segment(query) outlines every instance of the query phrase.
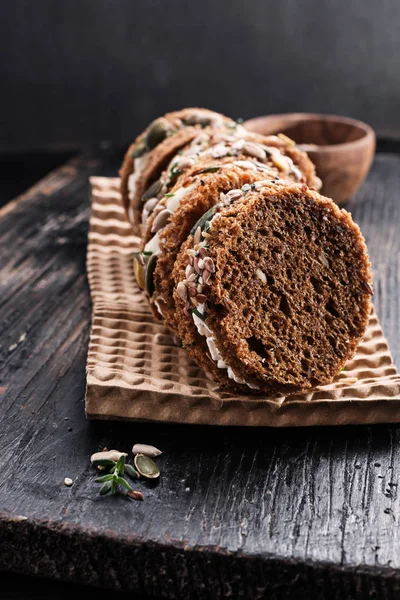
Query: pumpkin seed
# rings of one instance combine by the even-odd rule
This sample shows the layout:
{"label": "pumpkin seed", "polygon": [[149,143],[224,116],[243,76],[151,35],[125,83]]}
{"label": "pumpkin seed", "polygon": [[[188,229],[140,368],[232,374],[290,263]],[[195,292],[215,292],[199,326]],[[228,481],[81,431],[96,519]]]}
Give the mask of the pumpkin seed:
{"label": "pumpkin seed", "polygon": [[139,473],[141,475],[146,478],[153,479],[158,478],[160,474],[159,468],[157,466],[151,458],[142,454],[137,454],[134,459],[134,462],[136,469]]}
{"label": "pumpkin seed", "polygon": [[150,298],[154,292],[154,281],[153,276],[156,265],[157,259],[157,255],[152,254],[149,259],[146,266],[145,277],[145,288]]}
{"label": "pumpkin seed", "polygon": [[162,454],[162,451],[153,446],[145,444],[135,444],[132,449],[132,453],[135,454],[142,454],[149,457],[154,457],[158,456]]}
{"label": "pumpkin seed", "polygon": [[141,263],[138,257],[136,255],[133,260],[134,260],[134,272],[137,283],[141,289],[145,289],[145,268]]}
{"label": "pumpkin seed", "polygon": [[143,155],[147,150],[146,144],[142,141],[136,144],[131,152],[130,157],[133,159],[137,158]]}
{"label": "pumpkin seed", "polygon": [[152,198],[156,197],[159,193],[161,190],[163,184],[162,184],[161,180],[156,180],[156,181],[152,183],[149,187],[144,193],[141,198],[141,200],[143,203]]}
{"label": "pumpkin seed", "polygon": [[192,229],[190,233],[193,237],[198,227],[202,230],[206,227],[207,222],[211,220],[214,215],[214,213],[215,207],[212,207],[199,219]]}
{"label": "pumpkin seed", "polygon": [[164,119],[156,119],[149,127],[146,136],[146,144],[148,149],[151,150],[155,148],[159,144],[167,137],[168,130],[170,129],[169,123]]}

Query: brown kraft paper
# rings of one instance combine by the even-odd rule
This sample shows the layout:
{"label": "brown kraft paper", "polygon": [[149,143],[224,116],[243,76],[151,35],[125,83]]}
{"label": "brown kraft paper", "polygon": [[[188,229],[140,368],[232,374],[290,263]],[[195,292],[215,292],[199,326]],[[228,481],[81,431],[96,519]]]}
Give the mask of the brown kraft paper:
{"label": "brown kraft paper", "polygon": [[269,426],[277,427],[294,426],[360,424],[400,421],[400,378],[392,361],[389,349],[376,314],[372,312],[364,340],[360,344],[355,356],[332,384],[315,387],[305,392],[272,398],[238,395],[223,391],[190,359],[187,351],[176,344],[170,332],[153,318],[145,297],[135,282],[132,260],[140,240],[133,235],[121,202],[118,178],[91,177],[90,181],[92,189],[92,209],[90,221],[87,268],[93,306],[92,321],[87,363],[86,413],[90,419],[116,419],[216,425]]}

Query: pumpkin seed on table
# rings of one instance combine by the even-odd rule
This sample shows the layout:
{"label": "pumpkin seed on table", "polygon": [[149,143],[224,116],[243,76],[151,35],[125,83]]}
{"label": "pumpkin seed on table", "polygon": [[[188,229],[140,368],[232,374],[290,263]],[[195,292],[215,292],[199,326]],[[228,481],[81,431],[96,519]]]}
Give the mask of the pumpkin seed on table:
{"label": "pumpkin seed on table", "polygon": [[160,473],[159,469],[151,458],[142,454],[137,454],[134,459],[134,463],[137,471],[141,475],[146,478],[150,479],[154,479],[159,477]]}
{"label": "pumpkin seed on table", "polygon": [[161,451],[157,448],[153,446],[145,444],[135,444],[132,449],[132,453],[135,455],[138,454],[142,454],[149,457],[156,457],[162,454],[162,451]]}

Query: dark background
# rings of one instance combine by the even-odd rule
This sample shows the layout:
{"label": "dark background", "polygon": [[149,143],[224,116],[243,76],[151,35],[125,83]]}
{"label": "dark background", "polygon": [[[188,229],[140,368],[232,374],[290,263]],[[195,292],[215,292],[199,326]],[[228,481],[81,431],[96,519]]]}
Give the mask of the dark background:
{"label": "dark background", "polygon": [[238,117],[246,118],[271,112],[304,111],[339,113],[365,120],[374,126],[380,135],[400,135],[400,0],[247,0],[166,1],[162,0],[5,0],[0,3],[0,61],[1,95],[0,152],[63,149],[110,140],[123,148],[154,116],[189,105],[202,105]]}

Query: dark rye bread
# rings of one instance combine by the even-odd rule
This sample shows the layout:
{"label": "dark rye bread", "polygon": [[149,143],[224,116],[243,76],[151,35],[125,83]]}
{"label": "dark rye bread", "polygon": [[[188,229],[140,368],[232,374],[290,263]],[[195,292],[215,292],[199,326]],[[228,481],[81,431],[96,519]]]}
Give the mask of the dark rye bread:
{"label": "dark rye bread", "polygon": [[[175,320],[175,303],[173,298],[174,282],[171,276],[176,258],[182,244],[187,238],[192,227],[202,215],[219,201],[220,194],[234,188],[239,188],[244,185],[264,178],[265,174],[234,165],[235,160],[246,159],[248,157],[225,157],[219,160],[207,158],[188,171],[183,180],[178,180],[176,186],[171,190],[171,194],[183,187],[186,188],[198,181],[198,187],[189,193],[179,205],[160,234],[160,250],[153,275],[154,291],[150,301],[155,316],[160,320],[160,314],[153,302],[157,301],[159,307],[162,312],[163,320],[170,329],[176,330],[177,324]],[[148,222],[147,230],[141,246],[141,252],[145,247],[147,242],[154,234],[151,230],[155,217],[151,216]],[[220,168],[217,172],[200,173],[209,168]]]}
{"label": "dark rye bread", "polygon": [[[234,121],[213,111],[202,108],[194,107],[168,113],[152,122],[136,139],[126,152],[123,163],[119,172],[121,180],[121,193],[123,204],[127,212],[128,216],[136,231],[140,232],[141,197],[153,181],[157,179],[170,160],[179,149],[192,141],[203,127],[221,127],[225,126],[234,128],[236,125]],[[159,124],[168,130],[168,135],[151,148],[147,148],[144,154],[148,156],[147,164],[136,181],[136,192],[131,202],[129,198],[128,181],[134,170],[134,159],[132,155],[139,149],[146,145],[146,137],[151,129]],[[196,119],[200,122],[189,124]]]}
{"label": "dark rye bread", "polygon": [[[364,240],[360,231],[346,211],[340,209],[330,200],[304,186],[288,184],[268,184],[255,192],[251,190],[212,220],[209,232],[207,254],[216,268],[203,292],[206,297],[206,325],[211,329],[221,356],[237,375],[248,382],[261,384],[263,394],[286,393],[330,382],[352,356],[366,329],[371,308],[370,265]],[[204,337],[199,334],[181,296],[175,288],[176,315],[174,321],[180,336],[196,362],[224,386],[239,391],[261,393],[228,379],[226,369],[218,369],[212,359]],[[193,247],[193,235],[189,237],[180,250],[173,272],[176,287],[184,279],[188,260],[187,250]]]}
{"label": "dark rye bread", "polygon": [[[220,193],[235,186],[240,187],[246,183],[267,177],[268,171],[255,173],[248,167],[233,167],[232,176],[227,172],[213,172],[223,164],[229,165],[238,161],[250,162],[254,169],[257,161],[261,162],[268,167],[270,175],[275,173],[279,176],[291,177],[320,186],[320,181],[316,176],[314,166],[305,153],[296,148],[293,144],[280,139],[276,136],[264,136],[247,132],[243,134],[243,138],[254,143],[244,147],[239,155],[217,159],[210,157],[201,158],[195,166],[186,169],[178,178],[174,187],[169,191],[173,194],[183,186],[187,186],[199,179],[205,182],[197,190],[186,197],[175,211],[161,235],[160,252],[153,278],[155,290],[151,303],[155,317],[159,319],[161,310],[167,325],[173,329],[175,325],[174,320],[175,308],[173,298],[173,285],[171,275],[175,259],[181,245],[185,240],[192,226],[203,212],[218,202]],[[252,152],[261,150],[261,146],[277,148],[284,156],[290,156],[299,173],[284,173],[273,163],[268,155],[261,160]],[[146,231],[143,235],[141,251],[154,234],[153,224],[158,212],[156,211],[148,218]],[[218,134],[214,136],[210,134],[210,145],[216,138],[216,144],[220,141]],[[168,199],[164,198],[156,208],[160,209]],[[211,173],[201,173],[210,169]],[[156,299],[158,308],[153,304]]]}

